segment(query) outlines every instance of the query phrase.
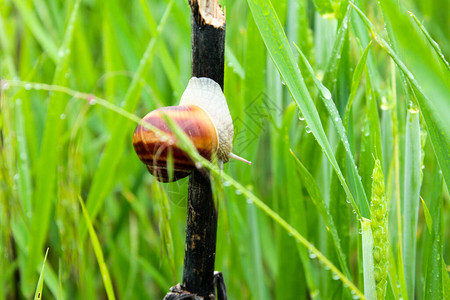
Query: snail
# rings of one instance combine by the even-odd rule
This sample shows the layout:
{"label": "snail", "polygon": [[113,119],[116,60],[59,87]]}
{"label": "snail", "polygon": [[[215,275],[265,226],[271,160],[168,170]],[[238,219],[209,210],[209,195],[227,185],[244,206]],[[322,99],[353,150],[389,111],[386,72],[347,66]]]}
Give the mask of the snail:
{"label": "snail", "polygon": [[[172,119],[187,135],[201,156],[208,160],[212,160],[215,155],[221,164],[228,162],[230,158],[236,159],[250,164],[252,163],[232,153],[232,144],[234,132],[232,120],[225,97],[220,86],[213,79],[191,77],[187,87],[182,96],[179,105],[159,108],[147,114],[136,127],[133,136],[133,146],[140,160],[146,165],[149,172],[155,176],[158,181],[165,182],[175,181],[189,175],[196,166],[194,161],[182,150],[177,146],[176,137],[164,120],[164,114]],[[145,127],[145,123],[154,126],[168,135],[162,137]],[[172,165],[173,174],[169,174],[170,154]]]}

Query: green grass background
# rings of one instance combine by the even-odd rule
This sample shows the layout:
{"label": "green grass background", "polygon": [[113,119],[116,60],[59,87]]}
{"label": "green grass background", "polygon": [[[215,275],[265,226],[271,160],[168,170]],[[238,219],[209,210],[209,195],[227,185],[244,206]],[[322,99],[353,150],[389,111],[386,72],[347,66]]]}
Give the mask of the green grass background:
{"label": "green grass background", "polygon": [[[376,299],[380,278],[386,278],[386,299],[450,299],[449,260],[450,197],[450,68],[446,58],[450,57],[450,1],[392,0],[350,2],[331,0],[258,0],[238,1],[221,1],[227,18],[226,39],[225,92],[235,127],[234,153],[252,160],[252,167],[232,160],[220,175],[216,166],[200,160],[214,174],[215,192],[219,205],[216,269],[223,272],[230,299],[340,299],[359,298]],[[182,278],[186,216],[187,178],[167,185],[156,182],[133,152],[131,138],[138,119],[159,106],[176,105],[190,77],[190,11],[187,1],[0,0],[1,147],[0,152],[0,299],[99,299],[160,299]],[[381,169],[372,177],[377,158]],[[381,263],[376,254],[387,249]]]}

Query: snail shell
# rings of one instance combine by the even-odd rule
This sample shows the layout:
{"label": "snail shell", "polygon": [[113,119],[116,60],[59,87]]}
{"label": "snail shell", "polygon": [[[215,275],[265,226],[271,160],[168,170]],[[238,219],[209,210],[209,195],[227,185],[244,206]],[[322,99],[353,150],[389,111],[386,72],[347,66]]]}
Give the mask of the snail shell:
{"label": "snail shell", "polygon": [[229,161],[231,150],[232,152],[232,143],[234,134],[234,130],[232,120],[225,97],[220,86],[215,81],[208,78],[200,78],[192,77],[189,82],[187,88],[183,94],[180,101],[180,105],[194,105],[203,109],[210,117],[217,131],[219,143],[217,154],[218,159],[224,162],[224,163]]}
{"label": "snail shell", "polygon": [[195,168],[195,164],[186,153],[177,146],[175,136],[163,118],[163,113],[174,120],[179,127],[185,132],[199,153],[206,159],[210,160],[218,148],[218,137],[213,123],[205,111],[198,107],[193,105],[187,106],[173,106],[161,108],[153,111],[147,114],[142,121],[147,123],[157,128],[168,135],[168,138],[163,138],[139,124],[134,132],[133,143],[136,152],[151,174],[155,175],[159,181],[165,182],[170,181],[169,175],[168,156],[171,151],[173,165],[173,176],[172,180],[177,180],[187,176]]}
{"label": "snail shell", "polygon": [[[147,168],[159,181],[166,182],[178,180],[189,175],[195,167],[195,162],[182,150],[177,145],[176,137],[164,120],[163,114],[171,118],[187,135],[201,156],[210,161],[215,154],[220,162],[228,162],[230,157],[236,158],[245,161],[231,153],[234,130],[231,117],[225,97],[219,85],[214,81],[208,78],[200,78],[192,77],[189,82],[187,87],[181,98],[179,106],[170,106],[157,109],[147,114],[136,128],[133,137],[133,143],[136,153]],[[163,138],[145,127],[143,122],[153,126],[166,133],[168,137]],[[168,158],[171,152],[173,165],[168,166]],[[169,176],[170,167],[173,171],[173,177]]]}

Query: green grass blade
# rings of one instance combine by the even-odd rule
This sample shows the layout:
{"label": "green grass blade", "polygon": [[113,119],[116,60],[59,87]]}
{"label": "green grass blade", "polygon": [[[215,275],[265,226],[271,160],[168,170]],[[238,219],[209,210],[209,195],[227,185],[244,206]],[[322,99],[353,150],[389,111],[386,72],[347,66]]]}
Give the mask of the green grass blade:
{"label": "green grass blade", "polygon": [[425,220],[426,222],[429,233],[432,233],[433,229],[433,220],[431,216],[430,212],[426,203],[421,196],[421,202],[423,207]]}
{"label": "green grass blade", "polygon": [[[122,120],[117,120],[114,127],[111,132],[111,137],[104,151],[103,155],[93,179],[87,202],[87,208],[90,214],[91,218],[95,218],[114,183],[114,172],[112,172],[117,166],[123,152],[124,147],[117,147],[117,145],[124,145],[128,135],[132,132],[130,124]],[[141,79],[146,76],[147,71],[154,57],[155,45],[157,39],[162,32],[164,28],[171,10],[173,1],[171,1],[164,14],[158,27],[158,36],[153,37],[149,43],[144,53],[139,66],[135,74],[125,97],[124,108],[128,111],[134,111],[138,103],[140,94],[142,90],[143,86]],[[80,234],[82,238],[85,234],[85,226],[80,226]]]}
{"label": "green grass blade", "polygon": [[362,245],[363,255],[364,277],[364,294],[367,299],[377,299],[376,294],[375,281],[374,272],[375,274],[373,251],[374,243],[371,226],[371,221],[368,219],[364,219],[361,221],[362,235]]}
{"label": "green grass blade", "polygon": [[35,11],[33,11],[29,4],[29,1],[19,0],[14,2],[20,14],[21,14],[25,24],[32,33],[41,46],[47,53],[52,60],[56,63],[59,61],[58,48],[56,44],[41,25],[35,14]]}
{"label": "green grass blade", "polygon": [[113,300],[115,299],[115,296],[113,287],[107,266],[105,262],[101,246],[90,218],[85,206],[81,197],[79,199],[80,203],[87,226],[93,248],[95,253],[102,277],[104,285],[108,298],[108,299]]}
{"label": "green grass blade", "polygon": [[443,298],[446,300],[450,299],[450,275],[449,277],[450,268],[446,266],[444,259],[441,259],[442,263],[442,268],[443,294]]}
{"label": "green grass blade", "polygon": [[433,39],[424,26],[411,11],[409,13],[427,39],[436,52],[436,53],[442,62],[449,71],[450,71],[450,65],[446,59],[438,43],[434,40]]}
{"label": "green grass blade", "polygon": [[223,178],[238,190],[250,201],[260,208],[263,212],[277,223],[289,233],[296,240],[310,251],[310,258],[317,258],[325,267],[331,271],[333,275],[340,279],[352,292],[356,296],[360,297],[360,299],[365,299],[365,297],[357,287],[330,261],[312,244],[295,229],[262,201],[247,189],[229,175],[225,173],[221,173],[217,168],[210,165],[209,169]]}
{"label": "green grass blade", "polygon": [[368,201],[364,201],[364,199],[357,199],[358,205],[355,201],[353,196],[350,191],[343,175],[340,169],[322,126],[319,116],[296,63],[295,59],[280,23],[270,1],[266,0],[249,0],[248,2],[255,20],[268,50],[273,60],[285,82],[293,98],[303,115],[311,131],[327,157],[338,176],[343,187],[357,214],[368,217],[369,213]]}
{"label": "green grass blade", "polygon": [[331,0],[314,0],[314,4],[316,8],[317,11],[322,15],[329,15],[334,13],[333,5]]}
{"label": "green grass blade", "polygon": [[362,76],[362,74],[366,66],[367,57],[372,43],[369,43],[369,44],[364,51],[361,57],[356,66],[352,76],[351,93],[350,91],[349,99],[346,105],[345,115],[343,120],[344,128],[348,126],[349,119],[352,105],[356,95]]}
{"label": "green grass blade", "polygon": [[[57,175],[57,161],[58,155],[55,155],[59,139],[61,120],[60,116],[64,111],[66,102],[58,94],[50,97],[44,132],[42,140],[37,172],[37,185],[33,205],[33,212],[31,224],[31,233],[28,248],[29,255],[25,277],[28,284],[34,274],[34,269],[40,257],[39,252],[35,249],[42,249],[49,225],[51,209],[55,199],[55,186]],[[73,36],[75,21],[77,17],[80,0],[77,0],[74,4],[70,16],[62,44],[58,52],[58,57],[56,69],[53,79],[53,84],[63,84],[66,80],[65,75],[68,68],[70,55],[70,47]]]}
{"label": "green grass blade", "polygon": [[170,227],[170,211],[169,200],[166,193],[164,189],[163,190],[155,180],[153,185],[154,197],[158,199],[159,203],[160,214],[159,225],[159,229],[162,236],[161,243],[165,243],[162,248],[165,248],[172,271],[175,278],[175,268],[174,247],[171,228]]}
{"label": "green grass blade", "polygon": [[258,224],[258,220],[257,211],[253,203],[247,203],[247,218],[249,223],[248,225],[251,231],[251,238],[249,242],[249,249],[252,254],[251,262],[251,266],[255,273],[252,283],[251,288],[257,289],[253,292],[255,299],[270,299],[267,287],[265,284],[263,268],[263,263],[261,247],[260,232]]}
{"label": "green grass blade", "polygon": [[351,278],[350,272],[348,268],[346,256],[342,249],[340,239],[333,220],[328,208],[321,194],[316,182],[313,177],[304,166],[291,150],[291,154],[294,158],[297,163],[299,173],[302,181],[309,193],[312,200],[314,204],[317,208],[330,232],[337,252],[340,264],[345,273],[347,277]]}
{"label": "green grass blade", "polygon": [[[174,61],[167,48],[166,44],[163,39],[158,39],[157,47],[159,51],[160,57],[162,61],[165,72],[169,79],[171,86],[175,93],[175,98],[181,98],[184,89],[184,85],[180,84],[179,72]],[[152,36],[156,37],[159,35],[158,31],[158,27],[145,0],[140,0],[139,2],[144,14]]]}
{"label": "green grass blade", "polygon": [[369,204],[362,184],[361,177],[358,173],[358,169],[354,160],[354,156],[351,150],[349,141],[347,137],[346,131],[344,126],[340,115],[332,98],[331,93],[317,78],[310,64],[300,49],[295,45],[305,66],[313,79],[316,86],[319,90],[321,96],[320,96],[329,114],[335,128],[339,136],[342,143],[347,154],[348,161],[350,162],[349,172],[352,179],[354,179],[354,186],[356,190],[357,199],[365,199],[361,202]]}
{"label": "green grass blade", "polygon": [[244,79],[245,77],[245,73],[244,69],[241,65],[239,61],[235,55],[231,47],[230,47],[226,45],[226,53],[225,58],[226,56],[226,62],[241,79]]}
{"label": "green grass blade", "polygon": [[25,128],[25,124],[22,107],[22,100],[18,98],[15,102],[16,122],[16,134],[18,151],[20,154],[18,159],[19,179],[18,185],[21,202],[24,212],[29,212],[32,208],[31,203],[31,199],[33,191],[32,184],[32,179],[30,169],[31,169],[30,165],[28,152],[26,135]]}
{"label": "green grass blade", "polygon": [[[420,110],[425,121],[429,135],[441,169],[443,173],[448,189],[450,189],[450,146],[450,127],[446,126],[446,121],[450,112],[450,103],[444,99],[450,99],[450,88],[447,90],[441,80],[437,79],[436,90],[429,86],[429,90],[434,90],[427,95],[424,91],[415,75],[424,71],[420,68],[413,74],[401,59],[389,45],[377,32],[374,26],[363,12],[359,8],[355,7],[359,14],[379,45],[389,54],[399,68],[408,79],[410,83],[413,87],[419,104]],[[431,85],[435,81],[427,77],[425,80]],[[426,57],[425,53],[430,51],[426,51],[417,55],[417,57]],[[413,44],[411,47],[416,48]]]}
{"label": "green grass blade", "polygon": [[441,263],[443,251],[443,219],[442,221],[443,213],[442,188],[443,186],[442,177],[438,172],[434,172],[433,181],[433,187],[430,202],[430,208],[433,214],[432,219],[433,225],[429,227],[430,235],[424,246],[425,250],[423,254],[427,253],[427,266],[425,276],[425,299],[443,299],[444,295],[443,284],[444,284],[445,276],[448,276],[447,272],[442,272],[442,263]]}
{"label": "green grass blade", "polygon": [[336,81],[338,70],[340,67],[341,58],[344,54],[342,53],[345,45],[345,41],[348,37],[349,30],[349,25],[351,20],[352,12],[352,6],[348,4],[346,13],[343,19],[338,28],[333,46],[327,62],[325,73],[322,81],[323,85],[328,87],[331,92],[333,92]]}
{"label": "green grass blade", "polygon": [[417,247],[416,238],[417,232],[419,207],[420,199],[421,173],[421,144],[419,118],[418,110],[409,109],[407,116],[407,126],[405,146],[405,175],[404,188],[403,211],[404,215],[403,222],[403,252],[405,276],[409,299],[414,299],[416,280],[416,255]]}
{"label": "green grass blade", "polygon": [[42,299],[42,293],[44,281],[45,265],[46,262],[49,249],[47,247],[46,253],[44,257],[43,263],[39,278],[35,293],[34,298],[34,300],[38,300]]}

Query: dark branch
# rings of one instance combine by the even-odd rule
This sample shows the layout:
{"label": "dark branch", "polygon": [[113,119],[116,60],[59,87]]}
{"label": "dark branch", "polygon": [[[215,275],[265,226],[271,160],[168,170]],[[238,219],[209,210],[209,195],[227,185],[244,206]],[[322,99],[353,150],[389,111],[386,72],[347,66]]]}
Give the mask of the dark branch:
{"label": "dark branch", "polygon": [[[209,175],[194,169],[189,180],[188,203],[188,212],[183,280],[183,285],[188,291],[195,293],[208,299],[209,295],[214,294],[214,269],[216,245],[217,223],[217,208],[214,201]],[[192,77],[208,77],[217,82],[223,89],[224,73],[225,20],[217,1],[208,1],[210,6],[204,9],[200,7],[205,0],[199,6],[199,2],[192,0],[190,2],[192,14],[191,23]]]}
{"label": "dark branch", "polygon": [[[171,292],[166,295],[165,299],[197,299],[211,300],[215,299],[215,285],[217,285],[219,293],[218,299],[226,300],[226,292],[223,277],[215,278],[214,271],[218,213],[213,196],[209,173],[205,170],[194,170],[189,179],[187,223],[183,279],[182,284],[171,288]],[[217,82],[223,90],[224,76],[225,30],[225,18],[217,0],[188,0],[191,7],[191,52],[192,77],[207,77]]]}

